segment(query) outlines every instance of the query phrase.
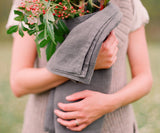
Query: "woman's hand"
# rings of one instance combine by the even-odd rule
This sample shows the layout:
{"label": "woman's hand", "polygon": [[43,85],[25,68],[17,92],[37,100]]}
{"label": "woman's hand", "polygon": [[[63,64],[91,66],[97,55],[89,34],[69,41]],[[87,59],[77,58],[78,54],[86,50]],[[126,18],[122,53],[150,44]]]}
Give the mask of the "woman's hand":
{"label": "woman's hand", "polygon": [[67,127],[71,130],[76,131],[80,131],[82,130],[94,121],[99,118],[103,115],[105,114],[113,111],[120,107],[124,106],[133,102],[141,98],[146,95],[150,91],[152,84],[152,76],[149,61],[147,46],[145,37],[145,33],[144,26],[142,26],[142,27],[135,31],[131,33],[130,33],[129,37],[128,54],[133,79],[131,81],[118,91],[113,94],[105,94],[93,91],[88,91],[88,90],[75,93],[65,99],[69,101],[74,101],[82,99],[83,100],[73,103],[66,104],[60,103],[58,104],[59,108],[63,111],[57,110],[55,110],[55,114],[59,117],[57,120],[59,123]]}
{"label": "woman's hand", "polygon": [[[61,110],[64,110],[62,111],[56,109],[54,112],[59,117],[57,120],[61,125],[65,126],[69,129],[73,131],[80,131],[87,127],[90,124],[105,114],[113,111],[119,107],[117,103],[116,102],[114,95],[110,94],[104,94],[99,92],[87,90],[79,92],[78,92],[66,97],[66,100],[71,101],[76,101],[82,99],[82,100],[78,102],[65,104],[63,103],[59,103],[58,105]],[[78,123],[78,127],[77,125]]]}
{"label": "woman's hand", "polygon": [[106,69],[111,67],[115,62],[117,58],[118,47],[117,48],[118,42],[118,41],[113,31],[112,31],[108,37],[103,43],[98,56],[96,61],[95,70],[100,69]]}

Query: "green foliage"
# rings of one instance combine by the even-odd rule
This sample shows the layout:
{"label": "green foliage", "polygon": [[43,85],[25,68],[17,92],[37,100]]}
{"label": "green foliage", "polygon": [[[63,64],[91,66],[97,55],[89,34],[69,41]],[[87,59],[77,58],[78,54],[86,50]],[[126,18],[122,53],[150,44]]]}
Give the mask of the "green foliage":
{"label": "green foliage", "polygon": [[52,55],[56,50],[56,44],[54,42],[50,41],[47,45],[46,52],[47,58],[47,62],[49,60]]}
{"label": "green foliage", "polygon": [[53,42],[55,43],[55,39],[54,32],[53,33],[54,29],[53,24],[49,23],[47,23],[47,34],[50,38],[52,41]]}
{"label": "green foliage", "polygon": [[15,20],[18,21],[24,21],[24,15],[21,11],[15,10],[14,9],[14,14],[17,15],[19,15],[13,19]]}
{"label": "green foliage", "polygon": [[24,16],[24,21],[27,25],[28,21],[27,16],[25,14]]}
{"label": "green foliage", "polygon": [[11,34],[17,32],[18,30],[18,25],[15,25],[11,27],[7,30],[7,34]]}
{"label": "green foliage", "polygon": [[59,31],[65,34],[68,34],[69,32],[69,30],[62,20],[60,19],[58,22],[57,26],[58,26]]}
{"label": "green foliage", "polygon": [[18,15],[19,16],[24,16],[22,12],[17,10],[14,10],[14,14]]}
{"label": "green foliage", "polygon": [[25,27],[24,26],[22,22],[21,24],[21,28],[22,26],[23,31],[28,31],[29,29]]}
{"label": "green foliage", "polygon": [[40,44],[41,49],[42,48],[46,46],[48,43],[49,45],[50,40],[48,38],[47,40],[45,39],[41,41]]}
{"label": "green foliage", "polygon": [[[49,11],[48,14],[44,15],[45,16],[41,15],[40,14],[40,18],[41,24],[38,25],[37,23],[31,24],[28,23],[28,20],[26,15],[25,15],[20,11],[15,10],[14,12],[17,16],[18,15],[15,19],[15,20],[20,22],[21,23],[21,27],[20,25],[15,25],[11,27],[7,30],[7,34],[11,34],[18,31],[21,36],[23,37],[24,35],[24,31],[27,31],[29,35],[36,35],[36,37],[35,41],[37,46],[37,51],[40,58],[40,48],[47,46],[46,51],[47,60],[49,60],[52,55],[56,50],[56,46],[58,42],[61,43],[64,41],[64,35],[69,33],[69,31],[67,27],[61,19],[58,20],[57,25],[58,26],[54,26],[56,25],[55,20],[52,14],[53,12],[54,11]],[[28,25],[29,28],[27,28],[22,24],[23,20],[27,26]],[[59,28],[56,28],[57,27]]]}
{"label": "green foliage", "polygon": [[24,34],[21,28],[19,28],[19,34],[22,38],[24,35]]}
{"label": "green foliage", "polygon": [[35,32],[36,34],[36,29],[32,29],[34,30],[28,30],[28,33],[30,36],[34,34]]}
{"label": "green foliage", "polygon": [[[85,1],[71,0],[71,2],[69,1],[56,0],[54,1],[48,1],[42,0],[41,3],[42,5],[46,8],[41,9],[39,9],[43,7],[38,5],[41,4],[36,2],[30,3],[31,4],[35,4],[38,6],[36,6],[40,12],[35,13],[34,9],[34,14],[31,7],[30,6],[28,2],[25,3],[26,7],[19,7],[20,11],[18,10],[14,10],[14,14],[17,15],[14,19],[20,23],[19,25],[14,26],[10,27],[7,31],[8,35],[18,31],[19,35],[23,37],[24,35],[24,31],[28,32],[29,35],[35,35],[36,37],[35,41],[37,46],[37,51],[40,58],[40,48],[45,47],[46,45],[46,50],[47,60],[49,60],[49,59],[56,50],[57,43],[62,43],[64,40],[64,36],[65,36],[69,33],[69,29],[68,28],[65,24],[62,19],[67,18],[72,18],[77,17],[81,15],[85,15],[84,10],[87,14],[89,12],[87,8],[86,12],[84,8],[85,7],[84,3]],[[86,0],[86,5],[87,4],[89,3],[91,7],[94,7],[99,8],[92,0],[88,0],[88,3]],[[37,22],[33,21],[36,19],[40,19],[41,24],[40,24],[36,21]],[[59,12],[62,14],[63,11],[63,15],[57,14],[55,13]],[[26,27],[22,24],[24,23],[29,26],[27,27]],[[29,11],[25,8],[30,8]],[[106,4],[108,1],[110,0],[106,0]],[[64,15],[67,14],[66,16]]]}

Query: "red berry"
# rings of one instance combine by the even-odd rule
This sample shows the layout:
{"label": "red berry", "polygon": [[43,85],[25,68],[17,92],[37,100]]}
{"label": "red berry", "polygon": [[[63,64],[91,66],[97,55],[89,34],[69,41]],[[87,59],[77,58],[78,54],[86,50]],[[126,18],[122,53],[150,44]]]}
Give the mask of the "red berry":
{"label": "red berry", "polygon": [[84,13],[84,10],[80,11],[83,13]]}
{"label": "red berry", "polygon": [[67,10],[67,7],[65,6],[62,7],[64,8],[62,9]]}
{"label": "red berry", "polygon": [[41,11],[44,13],[42,14],[45,14],[45,10]]}

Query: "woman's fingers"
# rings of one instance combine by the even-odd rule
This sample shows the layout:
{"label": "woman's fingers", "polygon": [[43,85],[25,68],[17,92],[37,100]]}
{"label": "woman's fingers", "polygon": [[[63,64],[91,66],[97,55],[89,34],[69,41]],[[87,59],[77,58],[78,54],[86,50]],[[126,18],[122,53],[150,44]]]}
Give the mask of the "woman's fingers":
{"label": "woman's fingers", "polygon": [[103,42],[103,46],[104,45],[109,48],[109,46],[110,48],[116,39],[117,41],[115,34],[113,30],[109,35],[107,39]]}
{"label": "woman's fingers", "polygon": [[109,48],[105,49],[104,53],[105,52],[103,59],[104,57],[105,59],[106,68],[110,68],[115,62],[117,58],[118,49],[117,44],[118,46],[118,42],[116,39],[111,46]]}
{"label": "woman's fingers", "polygon": [[[86,123],[81,121],[80,119],[72,120],[67,120],[69,121],[65,120],[64,120],[60,118],[58,118],[57,121],[58,122],[62,125],[69,129],[73,131],[82,131],[86,126],[87,128],[87,124]],[[78,126],[77,124],[78,121]]]}
{"label": "woman's fingers", "polygon": [[74,111],[81,110],[83,108],[82,105],[81,101],[77,101],[76,100],[84,99],[85,98],[89,96],[94,93],[95,92],[93,92],[89,90],[85,90],[83,91],[77,92],[69,96],[68,95],[66,99],[69,101],[75,101],[76,101],[76,102],[70,103],[58,103],[58,106],[61,110],[66,111]]}
{"label": "woman's fingers", "polygon": [[66,120],[74,119],[80,117],[78,113],[79,112],[74,111],[76,112],[64,112],[56,109],[55,111],[54,109],[54,113],[60,118]]}
{"label": "woman's fingers", "polygon": [[113,32],[105,41],[103,44],[103,47],[102,47],[105,51],[110,53],[111,52],[116,48],[118,44],[118,40],[114,34],[113,36]]}
{"label": "woman's fingers", "polygon": [[73,131],[81,131],[88,126],[86,125],[88,124],[83,123],[85,124],[81,124],[78,126],[70,127],[66,127],[69,129]]}
{"label": "woman's fingers", "polygon": [[118,41],[113,31],[112,31],[108,37],[103,43],[99,53],[96,61],[95,70],[100,69],[107,69],[111,67],[115,62],[115,60],[117,57],[116,58],[117,54],[118,48],[117,44],[118,46]]}
{"label": "woman's fingers", "polygon": [[[73,131],[80,131],[82,130],[90,124],[105,114],[114,110],[113,102],[112,102],[114,97],[111,95],[109,95],[102,93],[94,91],[89,91],[88,89],[88,92],[85,98],[80,101],[74,103],[60,104],[65,106],[68,110],[70,107],[75,109],[77,106],[77,110],[73,111],[64,111],[64,112],[57,109],[56,111],[55,109],[55,114],[56,114],[58,118],[57,121],[62,125]],[[60,107],[59,104],[60,109],[64,110],[64,107]],[[108,101],[107,104],[103,101]],[[98,102],[97,100],[98,98]],[[82,92],[83,94],[83,91]]]}
{"label": "woman's fingers", "polygon": [[109,59],[111,63],[112,64],[116,62],[113,62],[115,58],[117,58],[118,49],[117,45],[117,41],[115,41],[113,45],[114,45],[111,49],[110,53],[109,54],[110,58]]}
{"label": "woman's fingers", "polygon": [[[76,121],[79,121],[77,120],[67,120],[69,121],[65,120],[64,120],[60,118],[58,118],[57,121],[58,122],[62,125],[66,127],[76,127],[77,125]],[[80,126],[80,124],[82,123],[78,122]]]}
{"label": "woman's fingers", "polygon": [[83,91],[77,92],[73,94],[66,97],[66,100],[69,101],[74,101],[78,100],[83,99],[87,96],[90,95],[90,91],[89,90],[85,90]]}
{"label": "woman's fingers", "polygon": [[58,103],[58,106],[61,110],[66,111],[72,111],[79,110],[81,106],[80,107],[79,102],[74,102],[76,103]]}

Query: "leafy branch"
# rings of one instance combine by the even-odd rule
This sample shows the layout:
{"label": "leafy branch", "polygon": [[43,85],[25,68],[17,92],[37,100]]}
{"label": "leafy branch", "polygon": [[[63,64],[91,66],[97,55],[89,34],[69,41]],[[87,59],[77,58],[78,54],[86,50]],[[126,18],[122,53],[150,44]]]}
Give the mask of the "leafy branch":
{"label": "leafy branch", "polygon": [[[14,14],[18,15],[13,19],[20,22],[19,25],[15,25],[10,27],[7,31],[7,34],[11,34],[17,32],[17,30],[19,34],[22,38],[24,36],[24,32],[26,32],[30,35],[34,35],[36,36],[35,41],[36,43],[38,56],[40,57],[40,48],[46,47],[46,52],[47,62],[56,50],[56,47],[58,43],[62,43],[64,40],[64,36],[66,36],[69,32],[69,30],[65,24],[63,20],[64,19],[69,19],[73,18],[90,13],[94,12],[93,8],[100,8],[99,6],[95,4],[92,0],[80,0],[82,1],[76,0],[45,0],[35,1],[29,2],[28,0],[24,0],[26,1],[20,5],[18,10],[14,10]],[[106,5],[110,1],[108,0],[104,0],[104,5]]]}

